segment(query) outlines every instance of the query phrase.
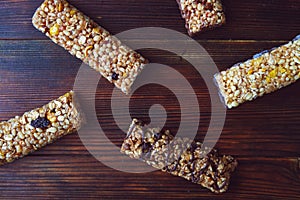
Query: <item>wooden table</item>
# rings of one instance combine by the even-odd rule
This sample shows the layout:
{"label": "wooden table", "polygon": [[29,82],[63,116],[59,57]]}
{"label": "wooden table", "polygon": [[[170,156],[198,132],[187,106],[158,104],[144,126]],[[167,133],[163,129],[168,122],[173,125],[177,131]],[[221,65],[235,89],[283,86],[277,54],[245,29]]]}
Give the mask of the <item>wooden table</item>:
{"label": "wooden table", "polygon": [[[51,199],[56,198],[67,199],[71,198],[128,199],[274,199],[300,199],[300,89],[300,81],[291,86],[227,112],[227,116],[223,132],[216,146],[222,153],[235,156],[239,162],[239,167],[234,175],[228,192],[222,195],[215,195],[199,186],[158,171],[144,174],[132,174],[117,171],[106,166],[89,154],[76,133],[68,136],[19,161],[2,167],[0,171],[0,199]],[[73,88],[74,81],[81,62],[54,44],[41,33],[34,29],[31,23],[31,18],[36,8],[41,4],[43,0],[1,0],[0,8],[0,119],[5,120],[42,105]],[[258,0],[244,1],[224,0],[228,24],[222,27],[199,35],[195,38],[210,54],[221,71],[235,64],[249,58],[256,53],[287,42],[300,33],[300,0]],[[186,34],[186,31],[175,0],[162,1],[158,0],[147,1],[129,0],[69,0],[77,7],[114,34],[133,28],[152,26],[168,28]],[[140,52],[153,62],[162,63],[173,67],[184,75],[193,86],[204,113],[196,139],[202,140],[209,124],[210,108],[208,92],[201,76],[195,74],[192,66],[174,54],[156,49],[140,50]],[[160,102],[169,113],[167,127],[174,131],[180,121],[180,109],[173,95],[164,88],[156,86],[155,90],[141,89],[132,96],[131,105],[131,116],[148,120],[148,108],[144,106]],[[105,128],[106,135],[119,147],[124,136],[115,124],[111,113],[110,100],[113,87],[106,80],[101,80],[97,92],[96,108],[99,120]]]}

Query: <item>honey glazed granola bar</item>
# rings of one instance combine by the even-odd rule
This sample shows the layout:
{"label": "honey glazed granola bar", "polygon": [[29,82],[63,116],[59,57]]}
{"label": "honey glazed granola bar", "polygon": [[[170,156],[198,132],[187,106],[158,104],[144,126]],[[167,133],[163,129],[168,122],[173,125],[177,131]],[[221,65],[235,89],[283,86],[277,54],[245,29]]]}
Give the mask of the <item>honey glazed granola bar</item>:
{"label": "honey glazed granola bar", "polygon": [[215,193],[222,193],[227,191],[229,184],[231,175],[237,166],[237,162],[232,156],[223,156],[219,155],[216,149],[205,148],[201,150],[202,144],[198,142],[194,142],[190,139],[173,137],[169,131],[163,131],[158,128],[149,128],[143,127],[141,123],[136,119],[134,119],[131,124],[127,135],[121,147],[121,152],[132,158],[139,159],[154,167],[170,174],[184,178],[194,183],[199,184]]}
{"label": "honey glazed granola bar", "polygon": [[39,149],[46,145],[51,143],[63,136],[72,133],[81,127],[82,118],[78,106],[74,101],[74,94],[72,90],[64,95],[42,107],[26,112],[21,116],[17,116],[7,121],[0,122],[0,165],[12,162],[17,159],[24,157],[30,153]]}
{"label": "honey glazed granola bar", "polygon": [[284,45],[255,55],[253,58],[242,63],[238,63],[229,69],[215,75],[215,79],[216,83],[219,88],[220,95],[222,100],[229,109],[238,106],[247,101],[251,101],[266,94],[276,91],[297,81],[300,77],[300,35],[295,38],[295,39]]}
{"label": "honey glazed granola bar", "polygon": [[91,67],[97,71],[109,81],[113,83],[117,88],[121,89],[124,93],[129,94],[131,86],[138,75],[142,70],[147,62],[142,56],[121,43],[117,38],[113,36],[107,31],[66,1],[64,0],[45,0],[42,4],[36,11],[32,20],[34,26],[39,30],[44,33],[55,43],[59,45]]}
{"label": "honey glazed granola bar", "polygon": [[181,13],[182,16],[185,21],[186,25],[185,25],[189,35],[192,36],[199,32],[214,28],[223,25],[225,22],[225,16],[222,5],[221,0],[177,0]]}

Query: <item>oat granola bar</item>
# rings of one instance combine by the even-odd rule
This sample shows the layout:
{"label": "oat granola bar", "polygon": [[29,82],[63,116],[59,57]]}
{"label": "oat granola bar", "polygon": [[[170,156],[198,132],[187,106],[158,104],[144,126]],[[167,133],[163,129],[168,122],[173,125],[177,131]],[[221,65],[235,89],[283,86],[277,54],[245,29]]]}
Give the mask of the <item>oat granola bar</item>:
{"label": "oat granola bar", "polygon": [[220,26],[225,23],[225,14],[224,14],[222,5],[221,0],[177,0],[177,2],[181,11],[182,16],[184,19],[186,23],[186,29],[187,29],[190,36],[192,36],[197,33],[206,30],[214,28]]}
{"label": "oat granola bar", "polygon": [[282,46],[257,54],[251,59],[245,62],[236,64],[231,68],[215,75],[215,79],[220,92],[220,95],[225,104],[229,109],[238,106],[242,103],[256,99],[256,98],[280,89],[293,83],[299,79],[300,75],[300,34],[292,41]]}
{"label": "oat granola bar", "polygon": [[137,76],[141,71],[146,63],[146,60],[140,55],[121,43],[118,39],[114,37],[107,31],[66,1],[64,0],[46,0],[37,10],[34,15],[32,21],[34,26],[39,30],[44,33],[54,42],[67,50],[71,54],[80,59],[92,68],[101,73],[106,79],[115,84],[115,86],[127,94],[130,92],[130,88]]}
{"label": "oat granola bar", "polygon": [[134,119],[129,129],[127,136],[124,141],[121,148],[121,152],[132,158],[139,159],[154,167],[170,174],[184,178],[194,183],[199,184],[215,193],[222,193],[227,191],[230,180],[231,174],[235,169],[237,165],[237,161],[231,156],[222,156],[218,154],[217,150],[208,148],[201,150],[202,144],[198,142],[194,142],[187,138],[178,138],[171,135],[169,131],[163,131],[158,128],[144,128],[138,120]]}
{"label": "oat granola bar", "polygon": [[51,102],[44,106],[25,113],[21,116],[17,116],[7,121],[0,122],[0,165],[12,162],[17,159],[21,158],[32,152],[37,150],[46,145],[53,142],[59,138],[75,131],[80,127],[82,119],[77,107],[73,101],[74,97],[74,93],[72,91]]}

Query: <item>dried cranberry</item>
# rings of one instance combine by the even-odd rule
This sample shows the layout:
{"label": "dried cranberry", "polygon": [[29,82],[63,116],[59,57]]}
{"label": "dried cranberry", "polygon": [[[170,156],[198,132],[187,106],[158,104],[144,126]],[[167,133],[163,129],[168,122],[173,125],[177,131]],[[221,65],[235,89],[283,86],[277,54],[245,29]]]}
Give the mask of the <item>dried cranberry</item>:
{"label": "dried cranberry", "polygon": [[213,4],[211,3],[206,3],[205,8],[206,9],[211,11],[212,9],[213,11]]}
{"label": "dried cranberry", "polygon": [[50,121],[46,118],[42,117],[38,117],[37,119],[31,121],[31,126],[33,126],[35,128],[45,128],[49,126],[50,125]]}

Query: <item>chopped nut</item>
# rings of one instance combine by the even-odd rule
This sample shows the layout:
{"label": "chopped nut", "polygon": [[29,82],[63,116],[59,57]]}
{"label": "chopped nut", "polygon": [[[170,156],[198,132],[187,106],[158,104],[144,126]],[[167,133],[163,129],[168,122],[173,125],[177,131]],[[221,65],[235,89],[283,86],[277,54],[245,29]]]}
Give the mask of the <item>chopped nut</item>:
{"label": "chopped nut", "polygon": [[62,116],[60,116],[56,119],[59,119],[57,120],[61,122],[64,121],[65,118]]}
{"label": "chopped nut", "polygon": [[16,153],[21,153],[22,151],[22,149],[20,145],[16,145],[18,146],[15,146],[16,149]]}
{"label": "chopped nut", "polygon": [[[62,106],[62,102],[55,100],[54,102],[57,108],[61,108]],[[63,96],[62,98],[64,98]]]}
{"label": "chopped nut", "polygon": [[101,36],[97,35],[92,39],[96,42],[98,42],[102,40]]}
{"label": "chopped nut", "polygon": [[280,65],[281,65],[285,63],[285,60],[283,59],[279,59],[281,60],[277,63]]}
{"label": "chopped nut", "polygon": [[293,57],[294,62],[298,64],[300,64],[300,59],[299,58],[295,56],[296,57]]}
{"label": "chopped nut", "polygon": [[57,132],[57,128],[53,127],[50,128],[46,130],[51,133],[56,133]]}
{"label": "chopped nut", "polygon": [[13,139],[12,135],[4,135],[4,140],[9,141],[11,141]]}
{"label": "chopped nut", "polygon": [[25,138],[22,132],[18,132],[18,134],[17,134],[19,138],[23,140]]}
{"label": "chopped nut", "polygon": [[253,95],[250,93],[248,93],[245,97],[245,99],[249,101],[250,100],[252,99]]}
{"label": "chopped nut", "polygon": [[80,45],[82,45],[86,43],[86,37],[85,36],[81,36],[78,41]]}

